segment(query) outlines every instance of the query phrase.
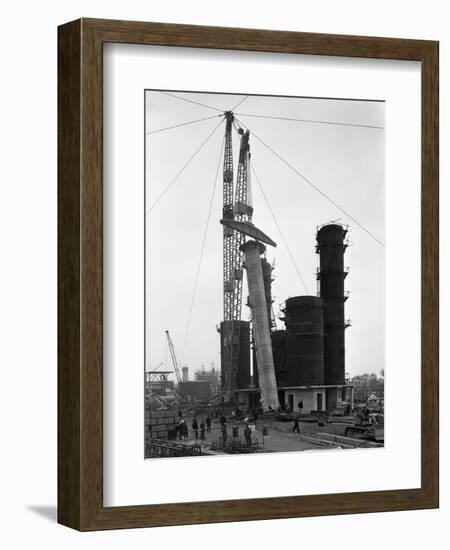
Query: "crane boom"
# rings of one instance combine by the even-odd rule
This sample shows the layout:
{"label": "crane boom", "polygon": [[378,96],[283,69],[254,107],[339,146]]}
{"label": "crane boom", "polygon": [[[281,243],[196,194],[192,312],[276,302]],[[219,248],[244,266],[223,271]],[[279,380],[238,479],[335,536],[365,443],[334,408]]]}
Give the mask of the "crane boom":
{"label": "crane boom", "polygon": [[[232,125],[234,120],[234,116],[230,111],[225,114],[226,120],[225,141],[223,175],[223,220],[233,220],[233,178],[234,180],[233,167],[232,134]],[[233,320],[233,311],[232,307],[233,301],[233,275],[232,271],[233,253],[233,230],[224,226],[223,231],[223,272],[224,294],[224,322]]]}
{"label": "crane boom", "polygon": [[172,341],[168,330],[166,330],[166,335],[170,352],[178,384],[181,384],[182,380],[179,367],[178,362],[175,351],[174,346]]}
{"label": "crane boom", "polygon": [[[222,360],[223,368],[222,375],[223,389],[226,399],[230,399],[233,384],[231,379],[232,365],[235,360],[233,349],[234,316],[233,311],[234,280],[233,273],[233,255],[234,233],[233,229],[224,225],[223,230],[223,320],[221,327],[221,335],[223,344],[222,349]],[[233,200],[234,194],[233,190],[234,180],[233,165],[232,132],[234,117],[233,112],[225,112],[226,123],[223,174],[223,219],[232,221],[234,217],[233,208]]]}
{"label": "crane boom", "polygon": [[250,157],[249,146],[249,132],[238,129],[241,138],[236,189],[233,194],[233,178],[232,129],[234,121],[234,116],[232,112],[226,112],[225,148],[223,174],[223,281],[224,303],[224,321],[221,326],[222,340],[223,386],[225,396],[229,399],[233,399],[233,392],[236,387],[240,348],[240,339],[242,306],[243,254],[240,248],[245,241],[245,236],[233,226],[233,222],[251,222],[252,210],[249,199],[248,178],[249,174],[248,163]]}
{"label": "crane boom", "polygon": [[[250,156],[249,135],[249,131],[244,132],[240,129],[241,138],[235,196],[233,211],[233,220],[239,222],[251,221],[252,217],[253,209],[249,203],[248,182],[248,163]],[[233,294],[233,302],[232,307],[233,315],[233,319],[237,320],[241,319],[242,309],[242,296],[243,266],[244,256],[241,247],[245,241],[245,237],[243,233],[237,230],[233,231],[232,248],[232,269],[235,288]]]}

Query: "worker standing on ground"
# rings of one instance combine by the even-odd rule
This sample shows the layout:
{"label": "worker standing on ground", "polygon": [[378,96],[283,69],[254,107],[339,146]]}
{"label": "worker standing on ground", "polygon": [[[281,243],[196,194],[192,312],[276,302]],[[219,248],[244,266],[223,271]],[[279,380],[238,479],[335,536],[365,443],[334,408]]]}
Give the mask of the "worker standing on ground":
{"label": "worker standing on ground", "polygon": [[181,426],[180,433],[182,437],[184,440],[188,440],[188,428],[186,423],[183,419],[181,422]]}
{"label": "worker standing on ground", "polygon": [[192,428],[194,432],[195,439],[198,439],[198,433],[199,427],[198,422],[196,417],[194,416],[192,424]]}
{"label": "worker standing on ground", "polygon": [[244,434],[247,446],[251,447],[252,443],[252,441],[251,436],[252,432],[248,424],[247,423],[245,430],[244,429]]}
{"label": "worker standing on ground", "polygon": [[211,417],[208,415],[206,419],[206,432],[209,433],[211,432]]}
{"label": "worker standing on ground", "polygon": [[223,443],[225,446],[228,436],[227,427],[227,423],[226,422],[222,424],[222,435]]}
{"label": "worker standing on ground", "polygon": [[294,424],[292,432],[295,433],[295,432],[300,433],[299,422],[299,418],[297,415],[294,419]]}
{"label": "worker standing on ground", "polygon": [[205,440],[206,438],[205,434],[206,426],[205,422],[203,419],[200,424],[200,438],[201,440]]}
{"label": "worker standing on ground", "polygon": [[223,414],[220,418],[220,422],[222,426],[222,429],[225,423],[226,425],[227,420],[225,416]]}

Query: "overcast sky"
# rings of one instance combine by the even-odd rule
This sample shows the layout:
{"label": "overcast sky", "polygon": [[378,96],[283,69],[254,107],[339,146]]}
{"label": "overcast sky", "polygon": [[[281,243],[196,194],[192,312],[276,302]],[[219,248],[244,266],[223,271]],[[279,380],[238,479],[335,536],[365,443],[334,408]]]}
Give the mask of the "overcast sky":
{"label": "overcast sky", "polygon": [[[353,324],[346,332],[346,371],[352,375],[365,372],[379,372],[385,365],[385,249],[362,229],[297,175],[257,140],[256,135],[360,223],[380,241],[385,242],[385,137],[383,129],[290,121],[244,116],[249,114],[381,126],[385,125],[385,105],[381,102],[308,98],[291,98],[248,96],[236,110],[237,116],[250,130],[250,144],[253,166],[310,294],[317,295],[315,274],[319,259],[314,250],[316,226],[334,220],[350,225],[350,246],[346,251],[345,264],[351,268],[345,287],[351,293],[346,305],[346,316]],[[146,135],[146,211],[151,209],[146,218],[146,369],[151,370],[164,361],[164,369],[173,370],[164,331],[170,331],[180,362],[189,366],[191,377],[202,364],[220,366],[220,342],[216,327],[223,318],[222,247],[222,159],[220,155],[225,129],[222,124],[156,205],[151,207],[220,120],[219,112],[158,92],[146,91],[146,132],[206,117],[215,117],[198,123]],[[277,248],[268,247],[267,258],[275,263],[273,290],[275,314],[287,297],[307,294],[254,177],[252,189],[254,211],[253,222],[277,243]],[[178,96],[223,110],[231,109],[246,96],[202,93],[184,93],[172,91]],[[195,280],[215,177],[218,165],[219,171],[204,248],[197,289],[189,323]],[[235,171],[236,175],[239,143],[238,135],[233,132]],[[242,319],[249,319],[249,309],[243,305]],[[245,284],[242,303],[246,303],[247,289]]]}

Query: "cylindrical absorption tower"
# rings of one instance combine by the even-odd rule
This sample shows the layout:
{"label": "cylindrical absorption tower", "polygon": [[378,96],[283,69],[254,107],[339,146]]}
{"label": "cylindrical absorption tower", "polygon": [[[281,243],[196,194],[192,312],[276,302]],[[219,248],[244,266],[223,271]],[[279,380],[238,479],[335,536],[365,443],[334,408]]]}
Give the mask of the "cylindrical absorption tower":
{"label": "cylindrical absorption tower", "polygon": [[245,265],[247,273],[248,288],[249,294],[249,301],[252,313],[252,319],[258,367],[259,380],[261,391],[261,404],[264,410],[275,410],[279,407],[279,403],[272,350],[270,330],[266,298],[261,261],[261,255],[265,250],[265,246],[257,241],[249,240],[241,248],[245,256]]}
{"label": "cylindrical absorption tower", "polygon": [[[270,329],[272,331],[272,303],[273,303],[271,290],[273,278],[272,277],[273,268],[266,258],[261,257],[261,264],[266,298],[267,312]],[[256,348],[254,345],[253,350],[253,382],[258,388],[259,384],[258,365],[257,363]],[[251,306],[250,301],[248,304],[250,308]],[[274,361],[275,359],[275,351],[274,353]],[[276,363],[275,366],[276,369]]]}
{"label": "cylindrical absorption tower", "polygon": [[267,313],[269,321],[270,328],[272,328],[272,295],[271,288],[273,279],[272,278],[272,273],[273,269],[271,265],[266,258],[262,257],[261,260],[262,271],[266,298]]}
{"label": "cylindrical absorption tower", "polygon": [[287,333],[286,366],[286,385],[291,386],[320,385],[324,384],[324,338],[323,315],[323,303],[321,298],[314,296],[299,296],[286,299],[284,312]]}
{"label": "cylindrical absorption tower", "polygon": [[344,281],[348,273],[344,268],[344,254],[347,246],[345,242],[347,231],[342,225],[333,223],[322,226],[317,233],[317,242],[316,251],[320,256],[320,267],[317,275],[320,285],[320,296],[323,300],[324,310],[324,384],[345,384],[345,305],[346,297],[344,289]]}

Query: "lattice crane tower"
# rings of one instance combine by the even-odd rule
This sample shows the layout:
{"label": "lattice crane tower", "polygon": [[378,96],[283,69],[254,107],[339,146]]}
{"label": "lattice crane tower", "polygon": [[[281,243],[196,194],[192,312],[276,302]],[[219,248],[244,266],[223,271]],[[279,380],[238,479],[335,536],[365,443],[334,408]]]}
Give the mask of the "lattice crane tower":
{"label": "lattice crane tower", "polygon": [[[228,226],[224,225],[223,230],[223,281],[224,303],[224,320],[221,326],[222,335],[223,384],[226,399],[233,399],[233,391],[236,387],[237,373],[239,358],[239,348],[241,324],[242,302],[243,254],[240,248],[245,240],[244,235]],[[252,213],[251,198],[249,192],[249,160],[250,156],[249,141],[249,132],[238,129],[241,136],[238,170],[235,193],[233,193],[233,183],[234,177],[233,168],[232,131],[234,120],[234,114],[228,110],[225,114],[226,121],[223,178],[223,219],[229,221],[251,221]]]}

